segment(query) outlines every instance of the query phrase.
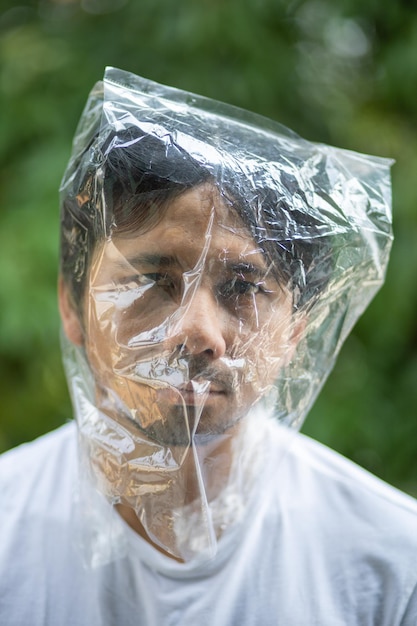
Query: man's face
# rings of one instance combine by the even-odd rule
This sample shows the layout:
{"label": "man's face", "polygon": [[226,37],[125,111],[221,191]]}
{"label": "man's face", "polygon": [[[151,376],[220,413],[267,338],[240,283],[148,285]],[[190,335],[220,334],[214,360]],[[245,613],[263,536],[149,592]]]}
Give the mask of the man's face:
{"label": "man's face", "polygon": [[100,409],[139,436],[166,446],[188,446],[193,442],[206,442],[233,428],[270,386],[283,364],[290,358],[295,342],[295,323],[292,311],[292,296],[286,288],[277,284],[270,266],[239,218],[225,203],[214,186],[202,185],[175,198],[167,208],[157,225],[150,229],[112,238],[99,245],[92,262],[85,306],[85,346],[96,384],[96,400]]}

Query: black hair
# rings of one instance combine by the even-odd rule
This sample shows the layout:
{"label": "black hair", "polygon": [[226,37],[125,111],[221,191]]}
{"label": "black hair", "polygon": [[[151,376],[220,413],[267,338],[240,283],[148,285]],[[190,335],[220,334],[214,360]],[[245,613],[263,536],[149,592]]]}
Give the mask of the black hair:
{"label": "black hair", "polygon": [[[96,135],[75,165],[70,188],[63,198],[61,213],[61,272],[70,290],[74,303],[80,309],[91,259],[97,243],[114,233],[123,234],[151,228],[159,221],[173,199],[191,189],[208,182],[216,186],[225,200],[238,215],[271,264],[277,281],[290,286],[293,291],[295,306],[300,307],[312,302],[327,284],[331,269],[331,248],[328,238],[321,236],[319,222],[299,206],[309,206],[295,178],[284,168],[273,182],[266,178],[261,167],[247,175],[237,165],[219,157],[217,161],[194,157],[176,142],[174,134],[147,134],[133,126],[121,132],[110,132],[106,138]],[[297,198],[297,206],[291,205],[291,198]]]}

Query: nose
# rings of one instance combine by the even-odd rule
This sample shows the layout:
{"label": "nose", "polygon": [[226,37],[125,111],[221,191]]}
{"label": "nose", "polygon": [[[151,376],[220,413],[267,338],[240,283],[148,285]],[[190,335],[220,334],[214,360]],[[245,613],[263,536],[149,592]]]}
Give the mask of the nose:
{"label": "nose", "polygon": [[189,297],[177,313],[178,317],[170,340],[173,348],[181,344],[188,354],[195,355],[204,354],[215,359],[222,357],[226,351],[226,329],[224,314],[220,309],[213,293],[207,288],[200,286]]}

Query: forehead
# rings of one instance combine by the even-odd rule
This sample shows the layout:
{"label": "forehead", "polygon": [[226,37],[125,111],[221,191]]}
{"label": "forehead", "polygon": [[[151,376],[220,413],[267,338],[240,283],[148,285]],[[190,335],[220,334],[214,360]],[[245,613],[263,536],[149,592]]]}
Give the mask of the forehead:
{"label": "forehead", "polygon": [[222,197],[217,188],[212,185],[205,184],[188,191],[170,201],[164,209],[158,222],[150,229],[120,235],[116,234],[101,247],[96,259],[103,263],[117,263],[117,259],[121,256],[129,262],[135,259],[153,255],[174,259],[186,269],[197,266],[199,260],[224,262],[231,261],[248,262],[266,270],[266,262],[264,256],[241,219],[228,200]]}

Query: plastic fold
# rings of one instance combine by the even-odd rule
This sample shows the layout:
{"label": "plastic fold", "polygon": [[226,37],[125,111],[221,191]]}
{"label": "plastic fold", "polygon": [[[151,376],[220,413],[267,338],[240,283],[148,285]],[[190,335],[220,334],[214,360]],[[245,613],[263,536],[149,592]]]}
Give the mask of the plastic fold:
{"label": "plastic fold", "polygon": [[106,68],[104,79],[93,88],[75,134],[72,154],[61,185],[61,270],[65,293],[79,325],[80,340],[64,337],[64,360],[79,429],[80,443],[80,505],[90,526],[89,562],[102,563],[120,553],[121,538],[112,529],[114,510],[159,550],[181,561],[212,558],[221,538],[244,519],[260,480],[277,480],[276,476],[264,477],[270,429],[279,431],[282,444],[273,454],[284,454],[290,437],[301,425],[331,369],[344,340],[384,280],[392,240],[390,180],[391,161],[305,141],[281,125],[233,107],[155,83],[114,68]]}

